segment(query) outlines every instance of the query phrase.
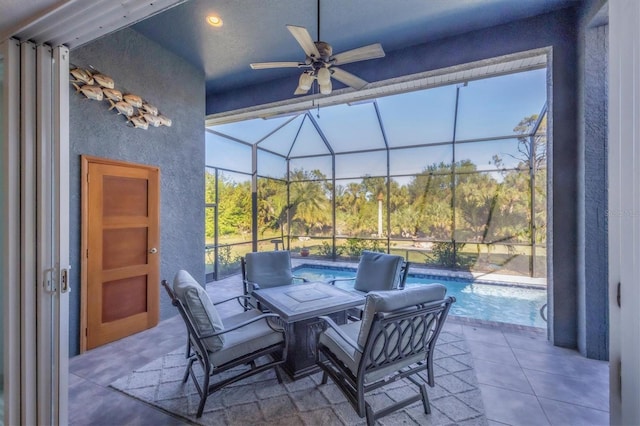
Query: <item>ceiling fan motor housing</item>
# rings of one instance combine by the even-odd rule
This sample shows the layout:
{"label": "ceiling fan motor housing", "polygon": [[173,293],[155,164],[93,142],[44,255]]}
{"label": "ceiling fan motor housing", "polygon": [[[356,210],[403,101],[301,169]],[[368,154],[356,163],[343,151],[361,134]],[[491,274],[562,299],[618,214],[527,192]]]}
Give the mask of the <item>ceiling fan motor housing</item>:
{"label": "ceiling fan motor housing", "polygon": [[323,61],[327,62],[332,55],[332,46],[329,44],[325,42],[321,41],[314,42],[314,43]]}

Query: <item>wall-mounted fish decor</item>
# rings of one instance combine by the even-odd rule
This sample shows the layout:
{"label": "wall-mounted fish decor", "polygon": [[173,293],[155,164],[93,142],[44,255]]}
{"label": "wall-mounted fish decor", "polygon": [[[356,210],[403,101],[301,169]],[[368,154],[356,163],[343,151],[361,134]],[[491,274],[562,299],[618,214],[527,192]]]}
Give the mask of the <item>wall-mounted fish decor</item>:
{"label": "wall-mounted fish decor", "polygon": [[108,101],[110,105],[108,111],[115,110],[118,115],[122,115],[127,118],[127,123],[136,128],[147,130],[150,125],[154,127],[159,127],[163,126],[168,127],[172,127],[172,120],[165,116],[159,113],[158,108],[145,101],[141,96],[130,93],[123,94],[123,91],[116,89],[114,80],[110,77],[97,70],[92,66],[84,68],[72,65],[69,72],[71,76],[70,81],[75,88],[77,93],[81,93],[87,98],[100,101],[104,99]]}
{"label": "wall-mounted fish decor", "polygon": [[94,81],[92,74],[88,70],[81,68],[76,67],[70,70],[70,74],[75,79],[71,82],[93,85]]}
{"label": "wall-mounted fish decor", "polygon": [[142,99],[140,96],[132,94],[128,94],[124,95],[124,101],[128,103],[137,108],[141,108],[143,103]]}
{"label": "wall-mounted fish decor", "polygon": [[154,127],[158,127],[162,124],[160,119],[158,116],[148,113],[144,113],[139,116],[142,116],[145,120],[149,124]]}
{"label": "wall-mounted fish decor", "polygon": [[76,89],[77,92],[80,92],[90,99],[101,101],[103,98],[103,93],[101,88],[95,85],[86,84],[82,86],[78,86],[75,82],[73,85]]}
{"label": "wall-mounted fish decor", "polygon": [[162,125],[167,127],[171,127],[172,123],[172,120],[163,115],[158,115],[158,117],[160,120]]}
{"label": "wall-mounted fish decor", "polygon": [[144,130],[148,130],[148,124],[146,120],[143,117],[139,116],[128,117],[129,122],[135,127],[133,128],[140,128]]}
{"label": "wall-mounted fish decor", "polygon": [[123,100],[123,97],[122,92],[116,89],[102,88],[102,90],[104,94],[107,99],[112,101],[119,102]]}
{"label": "wall-mounted fish decor", "polygon": [[144,112],[156,116],[158,115],[158,109],[154,106],[147,103],[143,103],[142,107],[141,107]]}
{"label": "wall-mounted fish decor", "polygon": [[133,116],[134,112],[134,107],[128,103],[123,101],[115,102],[113,102],[110,98],[109,100],[111,107],[108,109],[111,110],[115,108],[118,112],[118,114],[120,114],[124,115],[127,117]]}

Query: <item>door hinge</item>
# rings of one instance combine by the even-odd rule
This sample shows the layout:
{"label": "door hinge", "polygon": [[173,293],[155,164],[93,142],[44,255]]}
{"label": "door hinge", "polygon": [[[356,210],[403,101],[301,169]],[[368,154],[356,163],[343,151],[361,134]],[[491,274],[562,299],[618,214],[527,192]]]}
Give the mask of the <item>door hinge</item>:
{"label": "door hinge", "polygon": [[621,307],[621,282],[619,282],[617,286],[617,303],[618,307]]}
{"label": "door hinge", "polygon": [[90,180],[89,177],[89,173],[87,173],[86,176],[86,181],[88,184]]}
{"label": "door hinge", "polygon": [[89,258],[89,251],[90,250],[86,249],[86,258]]}
{"label": "door hinge", "polygon": [[88,328],[85,328],[85,337],[88,337]]}

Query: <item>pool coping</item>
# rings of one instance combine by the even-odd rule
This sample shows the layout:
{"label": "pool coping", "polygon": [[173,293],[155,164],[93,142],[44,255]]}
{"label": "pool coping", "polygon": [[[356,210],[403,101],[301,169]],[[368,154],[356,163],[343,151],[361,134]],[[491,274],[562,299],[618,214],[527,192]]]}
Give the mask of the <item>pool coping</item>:
{"label": "pool coping", "polygon": [[[482,274],[460,271],[454,271],[420,267],[411,263],[409,275],[418,278],[432,278],[441,279],[445,281],[464,280],[481,284],[510,287],[526,288],[538,290],[546,290],[548,285],[529,280],[524,281],[521,279],[526,277],[521,277],[501,276],[494,279],[481,278],[490,274]],[[341,262],[327,263],[327,261],[315,261],[312,259],[299,259],[293,267],[293,271],[306,265],[312,268],[321,266],[327,269],[342,271],[356,272],[357,268],[357,264],[353,263]]]}

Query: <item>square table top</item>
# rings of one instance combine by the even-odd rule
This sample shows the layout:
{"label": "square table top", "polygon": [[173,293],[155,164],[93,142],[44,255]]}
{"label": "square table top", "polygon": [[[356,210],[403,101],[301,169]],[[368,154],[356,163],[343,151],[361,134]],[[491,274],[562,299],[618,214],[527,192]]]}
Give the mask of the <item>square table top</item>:
{"label": "square table top", "polygon": [[251,294],[261,303],[279,315],[285,322],[293,322],[341,311],[363,304],[366,298],[359,294],[341,289],[329,284],[320,282],[287,285],[255,290]]}

